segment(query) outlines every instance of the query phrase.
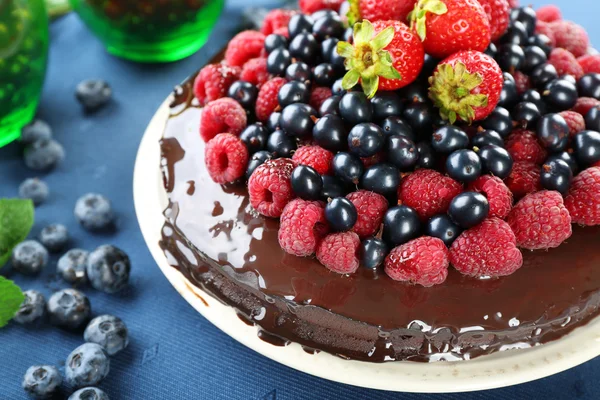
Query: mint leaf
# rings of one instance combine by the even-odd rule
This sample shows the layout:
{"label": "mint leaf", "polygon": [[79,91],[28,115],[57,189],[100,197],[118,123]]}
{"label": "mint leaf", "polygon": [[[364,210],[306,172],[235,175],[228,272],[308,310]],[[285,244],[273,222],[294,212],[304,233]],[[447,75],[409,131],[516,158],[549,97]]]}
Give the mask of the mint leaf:
{"label": "mint leaf", "polygon": [[34,219],[34,207],[32,201],[27,199],[0,199],[0,269],[10,257],[13,248],[19,243],[26,239],[33,225]]}
{"label": "mint leaf", "polygon": [[11,281],[0,275],[0,328],[6,325],[19,309],[24,299],[24,296],[20,288]]}

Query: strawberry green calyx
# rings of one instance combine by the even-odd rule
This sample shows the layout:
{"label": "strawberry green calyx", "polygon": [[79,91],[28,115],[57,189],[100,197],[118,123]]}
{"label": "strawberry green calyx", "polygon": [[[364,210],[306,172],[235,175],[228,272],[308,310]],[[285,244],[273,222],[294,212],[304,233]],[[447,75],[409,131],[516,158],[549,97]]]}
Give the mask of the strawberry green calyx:
{"label": "strawberry green calyx", "polygon": [[442,15],[448,12],[446,4],[440,0],[419,0],[416,4],[414,9],[411,13],[409,17],[411,23],[410,25],[411,29],[415,29],[422,42],[426,37],[426,16],[427,12],[437,15]]}
{"label": "strawberry green calyx", "polygon": [[488,95],[479,93],[475,94],[470,92],[483,83],[483,77],[478,73],[470,73],[463,62],[457,62],[454,66],[447,64],[443,64],[439,65],[437,70],[429,80],[430,85],[429,92],[429,96],[433,101],[435,106],[440,109],[440,114],[445,120],[449,120],[453,124],[457,119],[457,117],[466,122],[471,123],[475,117],[475,108],[480,107],[486,107],[488,103]]}
{"label": "strawberry green calyx", "polygon": [[362,21],[354,24],[353,33],[353,45],[347,42],[338,42],[337,47],[337,51],[339,55],[345,58],[345,66],[348,71],[342,80],[342,87],[346,90],[350,89],[360,82],[364,92],[369,98],[373,97],[377,91],[380,77],[388,79],[401,79],[400,73],[394,68],[392,59],[390,53],[383,49],[391,43],[394,38],[395,30],[391,25],[374,36],[374,29],[371,23],[367,20]]}
{"label": "strawberry green calyx", "polygon": [[360,0],[349,0],[349,9],[346,15],[349,25],[353,26],[356,22],[360,21],[361,17],[360,8],[359,4]]}

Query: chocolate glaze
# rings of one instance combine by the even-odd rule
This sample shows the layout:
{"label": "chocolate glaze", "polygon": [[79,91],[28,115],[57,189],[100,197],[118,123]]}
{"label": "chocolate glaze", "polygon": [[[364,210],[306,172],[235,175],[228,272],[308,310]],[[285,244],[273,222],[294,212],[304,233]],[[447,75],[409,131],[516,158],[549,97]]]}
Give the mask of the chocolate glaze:
{"label": "chocolate glaze", "polygon": [[485,280],[465,277],[452,268],[445,283],[429,288],[408,285],[391,280],[384,274],[361,269],[351,276],[332,273],[314,259],[291,256],[282,251],[277,240],[278,220],[260,217],[249,205],[246,188],[242,185],[217,185],[209,177],[204,166],[204,145],[198,134],[201,109],[192,103],[191,79],[175,91],[171,114],[161,143],[164,184],[170,200],[160,244],[170,264],[181,272],[194,284],[224,303],[234,307],[245,322],[251,321],[259,326],[259,337],[280,347],[294,341],[311,351],[322,350],[345,358],[376,362],[396,360],[429,361],[467,359],[501,350],[534,346],[559,338],[598,315],[600,300],[600,227],[586,228],[574,227],[573,237],[557,249],[524,253],[524,266],[510,277]]}

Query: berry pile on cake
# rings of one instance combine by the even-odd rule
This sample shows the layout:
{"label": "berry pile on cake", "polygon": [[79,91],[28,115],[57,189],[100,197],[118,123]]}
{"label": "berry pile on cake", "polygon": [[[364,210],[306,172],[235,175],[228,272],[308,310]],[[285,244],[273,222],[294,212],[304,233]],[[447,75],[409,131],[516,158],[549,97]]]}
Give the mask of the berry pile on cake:
{"label": "berry pile on cake", "polygon": [[557,247],[572,235],[571,224],[600,225],[600,167],[600,68],[600,56],[593,54],[585,31],[578,25],[561,19],[559,10],[549,5],[537,12],[528,6],[510,10],[507,0],[422,0],[392,2],[388,5],[359,0],[347,4],[313,1],[301,2],[301,11],[275,10],[267,15],[262,31],[244,31],[233,38],[226,49],[224,62],[203,67],[194,83],[194,94],[204,108],[199,133],[206,143],[205,160],[210,177],[219,184],[245,182],[253,209],[267,218],[280,218],[279,244],[287,253],[300,257],[315,256],[327,268],[341,274],[354,273],[359,267],[382,268],[391,279],[428,286],[444,283],[450,265],[468,277],[497,277],[512,274],[524,264],[521,250],[539,250]]}

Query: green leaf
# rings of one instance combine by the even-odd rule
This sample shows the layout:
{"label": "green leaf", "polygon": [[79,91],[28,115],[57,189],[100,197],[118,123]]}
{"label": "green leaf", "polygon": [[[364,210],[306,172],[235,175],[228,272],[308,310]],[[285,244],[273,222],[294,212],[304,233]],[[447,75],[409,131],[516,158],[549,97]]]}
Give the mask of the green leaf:
{"label": "green leaf", "polygon": [[339,55],[344,58],[349,58],[353,56],[354,54],[354,48],[350,43],[342,41],[339,41],[336,46],[336,50]]}
{"label": "green leaf", "polygon": [[448,10],[446,4],[439,0],[426,0],[422,5],[422,9],[428,12],[430,12],[437,15],[441,15],[446,14]]}
{"label": "green leaf", "polygon": [[353,69],[346,73],[342,80],[342,88],[346,90],[348,90],[355,86],[360,78],[360,74],[357,70]]}
{"label": "green leaf", "polygon": [[376,75],[377,75],[383,78],[390,79],[401,79],[401,74],[392,66],[387,66],[383,64],[378,64],[376,67],[375,71]]}
{"label": "green leaf", "polygon": [[368,98],[371,98],[376,94],[379,82],[379,76],[375,75],[375,76],[367,78],[363,77],[361,82],[363,89],[364,92]]}
{"label": "green leaf", "polygon": [[376,37],[372,41],[372,51],[377,52],[382,49],[383,49],[391,43],[394,38],[395,31],[393,26],[390,26],[378,33]]}
{"label": "green leaf", "polygon": [[360,13],[359,0],[350,0],[349,3],[349,9],[346,15],[348,22],[349,26],[352,26],[361,19]]}
{"label": "green leaf", "polygon": [[13,248],[19,243],[26,239],[33,225],[34,219],[34,207],[31,200],[19,199],[0,199],[0,267],[2,267],[10,257]]}
{"label": "green leaf", "polygon": [[19,309],[24,299],[24,296],[20,288],[11,281],[0,275],[0,328],[6,325]]}
{"label": "green leaf", "polygon": [[418,18],[416,24],[416,30],[418,35],[422,42],[423,41],[424,41],[426,37],[426,22],[425,18]]}
{"label": "green leaf", "polygon": [[363,21],[354,25],[354,31],[353,35],[355,44],[364,43],[370,42],[373,39],[374,29],[371,23],[367,20],[363,20]]}

